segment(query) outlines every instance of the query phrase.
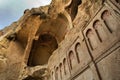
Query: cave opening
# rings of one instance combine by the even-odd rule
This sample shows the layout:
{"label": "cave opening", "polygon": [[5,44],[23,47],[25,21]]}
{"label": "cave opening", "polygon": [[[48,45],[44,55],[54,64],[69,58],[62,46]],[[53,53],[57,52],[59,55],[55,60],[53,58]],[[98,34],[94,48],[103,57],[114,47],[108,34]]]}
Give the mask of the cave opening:
{"label": "cave opening", "polygon": [[32,50],[31,50],[28,61],[27,65],[30,66],[34,66],[47,64],[49,57],[52,55],[53,51],[57,49],[58,48],[58,44],[56,38],[50,34],[47,33],[45,34],[40,35],[38,40],[33,42]]}
{"label": "cave opening", "polygon": [[72,0],[71,4],[66,8],[66,9],[70,15],[72,19],[73,21],[76,16],[78,12],[78,6],[83,2],[80,0]]}

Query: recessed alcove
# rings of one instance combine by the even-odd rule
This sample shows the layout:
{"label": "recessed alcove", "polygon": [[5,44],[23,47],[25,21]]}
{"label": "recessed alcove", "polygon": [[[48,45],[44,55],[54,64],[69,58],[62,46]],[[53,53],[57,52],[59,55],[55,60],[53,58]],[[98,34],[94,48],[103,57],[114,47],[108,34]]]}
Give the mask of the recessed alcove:
{"label": "recessed alcove", "polygon": [[52,19],[45,21],[43,21],[40,25],[38,30],[37,31],[35,36],[37,36],[37,39],[33,40],[32,47],[29,54],[27,62],[28,67],[29,66],[34,66],[47,64],[49,59],[52,54],[58,47],[58,46],[62,40],[64,40],[66,34],[69,29],[70,31],[71,25],[69,23],[70,19],[69,21],[65,14],[60,13],[60,15],[59,13],[56,19]]}
{"label": "recessed alcove", "polygon": [[52,53],[56,48],[57,50],[58,45],[56,40],[55,37],[51,36],[53,35],[47,34],[44,34],[40,35],[40,36],[38,40],[33,42],[33,46],[31,52],[29,56],[28,62],[28,66],[35,66],[40,65],[47,64],[49,58],[52,54]]}

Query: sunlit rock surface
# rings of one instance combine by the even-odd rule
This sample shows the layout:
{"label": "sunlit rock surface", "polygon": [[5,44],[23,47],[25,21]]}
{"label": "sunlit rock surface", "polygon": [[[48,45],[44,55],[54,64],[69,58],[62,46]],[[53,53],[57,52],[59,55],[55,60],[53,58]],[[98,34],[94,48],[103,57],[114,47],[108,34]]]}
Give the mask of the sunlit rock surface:
{"label": "sunlit rock surface", "polygon": [[27,9],[24,12],[24,14],[18,21],[14,22],[9,26],[0,31],[0,80],[120,80],[120,69],[119,71],[120,65],[120,0],[53,0],[50,5],[44,6],[37,8],[32,8],[31,10]]}

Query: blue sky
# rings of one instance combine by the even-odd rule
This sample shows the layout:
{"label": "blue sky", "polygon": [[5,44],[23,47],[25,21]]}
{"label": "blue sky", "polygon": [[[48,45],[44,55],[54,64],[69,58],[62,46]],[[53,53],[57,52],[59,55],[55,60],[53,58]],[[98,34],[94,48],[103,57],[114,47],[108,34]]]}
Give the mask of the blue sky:
{"label": "blue sky", "polygon": [[37,7],[49,4],[51,1],[52,0],[0,0],[0,29],[2,29],[7,26],[9,26],[12,22],[16,21],[22,16],[25,9],[30,9],[34,7]]}

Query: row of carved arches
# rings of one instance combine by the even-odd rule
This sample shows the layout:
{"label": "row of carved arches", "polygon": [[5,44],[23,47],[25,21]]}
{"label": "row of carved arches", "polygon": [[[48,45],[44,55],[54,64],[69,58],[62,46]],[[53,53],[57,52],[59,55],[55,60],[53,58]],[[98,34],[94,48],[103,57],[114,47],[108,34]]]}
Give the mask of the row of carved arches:
{"label": "row of carved arches", "polygon": [[76,65],[80,63],[80,58],[79,54],[82,53],[81,47],[79,41],[77,44],[76,42],[75,48],[75,52],[71,50],[68,55],[68,58],[70,66],[70,70],[74,70],[73,69]]}
{"label": "row of carved arches", "polygon": [[66,58],[65,59],[64,57],[63,62],[60,63],[58,67],[57,66],[54,73],[56,74],[52,77],[56,79],[52,79],[54,80],[62,80],[64,76],[65,77],[69,72],[69,70]]}
{"label": "row of carved arches", "polygon": [[52,71],[51,75],[52,73],[51,78],[52,76],[52,80],[62,80],[63,76],[65,77],[69,72],[67,71],[69,71],[67,62],[66,58],[64,58],[62,63],[59,64],[59,66],[53,68],[56,70]]}
{"label": "row of carved arches", "polygon": [[104,10],[102,14],[101,15],[101,19],[98,19],[93,22],[93,26],[91,26],[91,27],[87,29],[86,34],[87,40],[92,50],[96,49],[99,43],[101,43],[106,40],[107,40],[107,39],[109,35],[110,34],[114,33],[117,29],[118,25],[117,21],[115,19],[112,14],[109,10]]}
{"label": "row of carved arches", "polygon": [[81,51],[82,53],[82,50],[80,50],[80,44],[78,41],[75,45],[75,49],[74,47],[75,51],[71,50],[68,52],[68,54],[67,58],[64,58],[60,64],[58,65],[60,66],[54,67],[56,68],[52,71],[51,76],[52,74],[52,80],[63,80],[63,78],[67,77],[76,65],[80,64],[80,56],[79,55]]}
{"label": "row of carved arches", "polygon": [[[91,26],[88,28],[87,29],[85,34],[89,45],[90,45],[91,50],[93,50],[98,47],[99,43],[104,43],[105,40],[106,42],[109,37],[110,36],[115,33],[118,27],[118,22],[116,20],[114,15],[108,10],[105,10],[101,13],[100,18],[101,16],[100,20],[99,18],[94,20],[92,26]],[[51,73],[52,77],[52,80],[63,80],[63,78],[67,77],[70,73],[70,72],[74,71],[74,68],[80,64],[82,60],[81,59],[80,57],[82,57],[79,55],[83,53],[82,48],[80,42],[77,42],[74,47],[74,49],[69,50],[68,54],[67,52],[67,57],[62,60],[60,64],[59,62],[59,65],[54,67],[54,71],[53,69]]]}

